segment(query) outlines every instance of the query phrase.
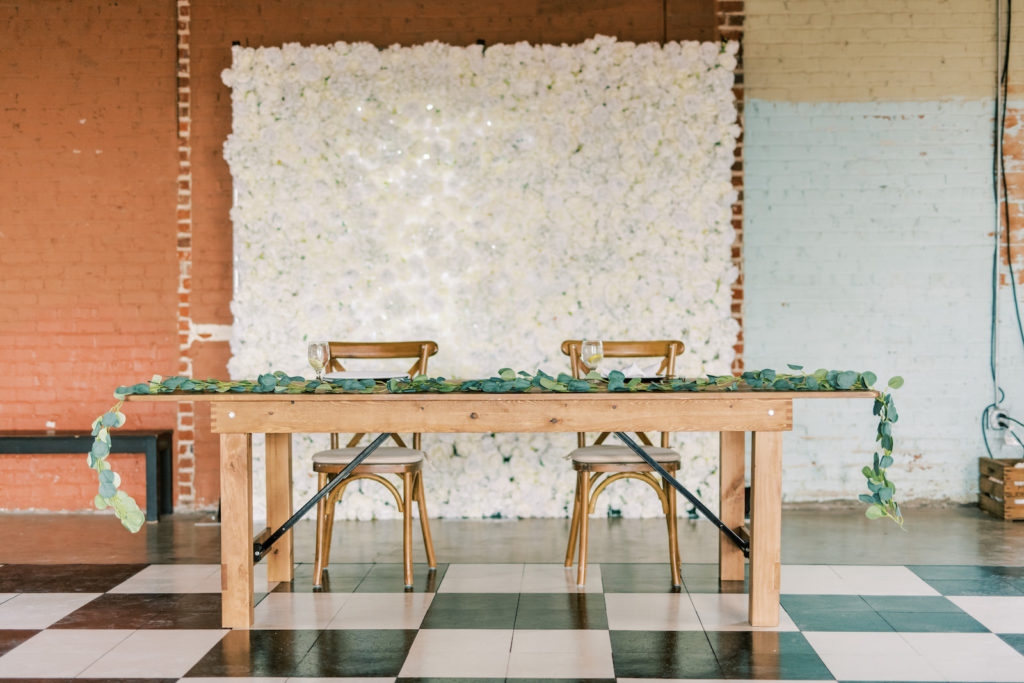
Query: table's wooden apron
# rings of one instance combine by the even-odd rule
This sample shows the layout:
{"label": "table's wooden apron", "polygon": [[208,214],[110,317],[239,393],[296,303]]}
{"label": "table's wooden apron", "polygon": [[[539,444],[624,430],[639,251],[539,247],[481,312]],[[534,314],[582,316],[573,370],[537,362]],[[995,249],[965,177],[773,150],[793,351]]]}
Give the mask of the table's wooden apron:
{"label": "table's wooden apron", "polygon": [[[652,431],[720,431],[720,518],[732,529],[744,524],[745,432],[752,432],[749,621],[753,626],[776,626],[779,619],[781,535],[781,432],[792,430],[792,398],[873,398],[874,392],[724,392],[720,393],[464,394],[406,394],[328,395],[240,394],[166,395],[137,397],[146,400],[210,400],[213,432],[221,434],[222,624],[231,628],[249,628],[253,622],[252,433],[266,433],[267,514],[269,527],[278,528],[291,514],[291,433],[352,432],[407,432],[444,433]],[[270,581],[292,580],[293,543],[290,531],[276,543],[267,558]],[[720,536],[720,580],[744,580],[744,556],[738,548]]]}

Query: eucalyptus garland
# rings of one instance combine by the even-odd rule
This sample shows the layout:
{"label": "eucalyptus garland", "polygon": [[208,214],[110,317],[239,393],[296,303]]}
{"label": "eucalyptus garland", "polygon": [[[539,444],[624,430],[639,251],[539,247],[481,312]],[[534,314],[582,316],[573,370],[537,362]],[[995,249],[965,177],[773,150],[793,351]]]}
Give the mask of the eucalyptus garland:
{"label": "eucalyptus garland", "polygon": [[[166,378],[156,375],[148,382],[119,387],[115,393],[117,404],[93,422],[94,443],[88,457],[88,465],[99,473],[99,491],[94,500],[97,509],[111,508],[125,527],[135,533],[146,519],[135,500],[119,489],[120,478],[105,460],[110,452],[109,430],[124,425],[125,417],[120,410],[125,396],[174,393],[281,393],[285,394],[412,393],[502,393],[549,392],[579,393],[598,392],[695,392],[852,391],[873,390],[877,377],[874,373],[820,369],[812,373],[803,372],[803,366],[789,365],[789,373],[779,373],[770,369],[744,372],[740,375],[710,375],[696,379],[626,377],[621,371],[611,371],[606,378],[594,371],[581,380],[564,373],[552,376],[539,369],[535,374],[503,367],[495,376],[485,379],[460,380],[422,375],[409,378],[371,379],[307,379],[278,371],[261,375],[255,380],[204,380],[178,376]],[[893,425],[899,418],[890,390],[903,386],[903,378],[895,376],[873,401],[873,414],[879,418],[876,439],[880,445],[871,465],[862,469],[869,493],[858,496],[868,507],[865,514],[870,519],[888,518],[903,527],[903,516],[895,496],[896,488],[885,473],[893,463]]]}

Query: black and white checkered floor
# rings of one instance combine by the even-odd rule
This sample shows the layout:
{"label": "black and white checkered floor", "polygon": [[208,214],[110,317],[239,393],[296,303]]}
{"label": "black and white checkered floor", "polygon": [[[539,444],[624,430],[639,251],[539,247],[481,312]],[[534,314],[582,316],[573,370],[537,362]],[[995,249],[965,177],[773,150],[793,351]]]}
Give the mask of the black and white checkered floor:
{"label": "black and white checkered floor", "polygon": [[719,585],[714,564],[685,564],[683,591],[671,592],[665,564],[594,563],[583,592],[560,564],[442,564],[434,575],[417,565],[415,591],[404,592],[398,563],[331,564],[329,581],[322,592],[311,591],[311,565],[301,564],[291,584],[269,584],[257,567],[256,626],[249,631],[220,629],[219,567],[214,564],[9,564],[0,566],[0,678],[24,680],[97,679],[107,681],[147,680],[320,681],[500,681],[504,680],[629,681],[645,680],[1024,681],[1024,567],[961,565],[783,565],[782,616],[778,629],[752,629],[745,623],[746,601],[743,584]]}

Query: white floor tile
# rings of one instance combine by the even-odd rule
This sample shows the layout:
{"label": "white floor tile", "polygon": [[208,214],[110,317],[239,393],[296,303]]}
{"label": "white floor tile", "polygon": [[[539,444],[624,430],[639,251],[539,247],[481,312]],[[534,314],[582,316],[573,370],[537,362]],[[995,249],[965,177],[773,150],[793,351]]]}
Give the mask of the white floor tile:
{"label": "white floor tile", "polygon": [[[164,564],[162,565],[150,565],[110,590],[111,593],[221,593],[220,565],[212,564]],[[278,583],[267,580],[267,567],[265,563],[254,565],[254,592],[270,592]]]}
{"label": "white floor tile", "polygon": [[426,629],[418,632],[398,677],[448,677],[501,678],[505,677],[508,666],[513,633],[512,629],[476,630],[450,629]]}
{"label": "white floor tile", "polygon": [[82,672],[82,677],[101,678],[154,677],[166,677],[183,676],[226,634],[226,630],[199,630],[178,629],[174,630],[137,630]]}
{"label": "white floor tile", "polygon": [[527,593],[599,593],[603,591],[600,565],[593,564],[587,566],[586,586],[580,587],[576,584],[577,570],[575,566],[567,568],[559,564],[526,564],[520,592]]}
{"label": "white floor tile", "polygon": [[899,633],[825,632],[808,632],[804,635],[836,680],[934,681],[947,680],[942,673],[931,665],[928,659],[913,648]]}
{"label": "white floor tile", "polygon": [[[19,593],[0,593],[0,604],[1,604],[21,594]],[[1,568],[4,565],[0,565]]]}
{"label": "white floor tile", "polygon": [[102,594],[96,593],[22,593],[0,603],[0,629],[42,629],[48,627]]}
{"label": "white floor tile", "polygon": [[942,672],[948,681],[1024,681],[1024,656],[993,633],[901,633],[903,637],[913,649],[929,660],[933,667]]}
{"label": "white floor tile", "polygon": [[614,678],[614,668],[612,658],[609,631],[600,630],[516,630],[513,637],[507,676],[514,678]]}
{"label": "white floor tile", "polygon": [[457,564],[449,566],[437,592],[488,593],[518,593],[521,589],[525,567],[523,564]]}
{"label": "white floor tile", "polygon": [[782,565],[781,570],[781,594],[850,594],[851,589],[829,565]]}
{"label": "white floor tile", "polygon": [[328,629],[418,629],[430,605],[434,594],[430,593],[356,593],[351,595],[327,626]]}
{"label": "white floor tile", "polygon": [[689,594],[683,593],[649,594],[634,593],[622,594],[609,593],[604,595],[609,629],[614,630],[632,630],[679,631],[702,630],[701,622]]}
{"label": "white floor tile", "polygon": [[253,628],[260,629],[323,629],[333,620],[352,595],[348,593],[270,593],[255,607]]}
{"label": "white floor tile", "polygon": [[749,599],[747,594],[737,593],[733,594],[689,594],[703,629],[707,631],[798,631],[798,628],[786,612],[780,608],[779,625],[775,627],[753,627],[748,622]]}
{"label": "white floor tile", "polygon": [[7,678],[16,677],[35,678],[75,677],[113,648],[132,634],[133,630],[117,629],[55,629],[40,632],[0,657],[0,677]]}
{"label": "white floor tile", "polygon": [[936,596],[941,594],[905,566],[831,565],[832,570],[850,587],[852,593],[862,595]]}
{"label": "white floor tile", "polygon": [[[657,683],[722,683],[722,679],[657,679]],[[792,681],[788,681],[757,679],[729,679],[730,683],[792,683]],[[652,679],[628,678],[620,677],[616,679],[618,683],[652,683]],[[834,683],[836,682],[832,679],[818,681],[812,680],[801,680],[800,683]],[[189,679],[190,683],[195,679]]]}
{"label": "white floor tile", "polygon": [[1009,634],[1024,633],[1024,596],[953,596],[947,598],[952,602],[991,631],[995,633],[1004,633]]}
{"label": "white floor tile", "polygon": [[221,589],[220,565],[212,564],[172,565],[159,565],[155,564],[147,567],[110,590],[111,593],[219,593]]}

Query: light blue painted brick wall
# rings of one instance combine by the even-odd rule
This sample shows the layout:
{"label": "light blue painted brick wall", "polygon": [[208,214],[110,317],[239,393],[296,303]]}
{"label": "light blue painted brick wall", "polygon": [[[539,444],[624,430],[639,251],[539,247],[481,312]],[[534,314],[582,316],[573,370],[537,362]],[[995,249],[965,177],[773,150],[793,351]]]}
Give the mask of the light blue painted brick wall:
{"label": "light blue painted brick wall", "polygon": [[[746,366],[782,368],[788,362],[809,366],[875,371],[883,380],[896,373],[905,376],[906,386],[895,394],[902,418],[896,427],[897,461],[890,473],[906,499],[972,501],[977,490],[977,457],[984,454],[978,416],[993,394],[988,369],[992,209],[991,178],[991,101],[890,103],[785,103],[748,100],[745,109],[744,249],[745,271],[744,333]],[[862,490],[860,470],[874,451],[874,422],[869,401],[837,400],[796,402],[793,432],[785,436],[785,499],[792,501],[851,499]],[[1018,375],[1003,380],[1024,393],[1019,360],[1009,359]]]}

